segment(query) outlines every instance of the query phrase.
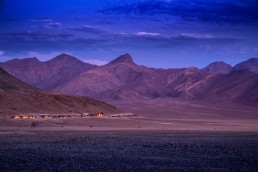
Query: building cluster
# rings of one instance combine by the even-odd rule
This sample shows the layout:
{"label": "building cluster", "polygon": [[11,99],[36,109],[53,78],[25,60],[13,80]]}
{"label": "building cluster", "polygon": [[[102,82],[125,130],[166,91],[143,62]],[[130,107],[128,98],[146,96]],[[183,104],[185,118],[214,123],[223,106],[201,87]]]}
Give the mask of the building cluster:
{"label": "building cluster", "polygon": [[98,113],[84,113],[80,116],[83,117],[102,117],[107,116],[102,112]]}
{"label": "building cluster", "polygon": [[138,116],[132,113],[122,113],[120,114],[115,114],[110,116],[113,118],[129,118],[136,117]]}
{"label": "building cluster", "polygon": [[127,118],[136,117],[138,116],[131,113],[125,113],[109,115],[109,116],[103,113],[105,112],[101,112],[97,113],[86,113],[80,114],[74,115],[76,114],[62,115],[52,115],[52,116],[44,114],[45,115],[36,115],[26,114],[13,116],[10,118],[17,119],[31,119],[42,118],[46,119],[50,118],[54,119],[59,118],[71,118],[80,117],[84,118],[97,117],[103,117],[120,118]]}
{"label": "building cluster", "polygon": [[11,117],[11,118],[16,119],[28,119],[43,118],[45,119],[50,118],[67,118],[82,117],[102,117],[107,116],[102,112],[98,112],[100,113],[84,113],[80,115],[71,114],[67,115],[52,115],[54,116],[46,115],[30,115],[32,114],[24,115],[25,114],[21,115],[16,115]]}
{"label": "building cluster", "polygon": [[13,116],[10,118],[19,119],[33,119],[38,117],[34,115],[15,115],[17,116]]}

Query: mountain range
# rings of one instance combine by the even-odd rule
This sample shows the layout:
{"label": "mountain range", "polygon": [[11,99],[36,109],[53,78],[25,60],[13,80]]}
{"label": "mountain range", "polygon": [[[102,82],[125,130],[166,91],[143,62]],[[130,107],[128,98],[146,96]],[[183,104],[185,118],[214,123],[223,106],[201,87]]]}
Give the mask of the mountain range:
{"label": "mountain range", "polygon": [[82,72],[95,68],[97,66],[85,63],[81,61],[74,57],[64,54],[62,54],[46,62],[42,62],[37,59],[38,58],[14,59],[1,64],[0,65],[3,69],[7,71],[12,75],[20,79],[25,82],[33,85],[39,88],[50,90],[54,89],[58,86],[64,84],[72,79]]}
{"label": "mountain range", "polygon": [[101,112],[99,111],[114,113],[120,112],[120,110],[113,106],[106,103],[89,98],[85,97],[68,95],[46,91],[41,90],[19,80],[0,68],[0,114],[8,115],[24,113],[69,113],[73,112],[77,113],[90,112]]}
{"label": "mountain range", "polygon": [[101,66],[97,66],[85,63],[74,57],[66,54],[62,54],[46,62],[42,62],[35,58],[19,59],[14,59],[6,62],[0,63],[0,67],[21,80],[39,88],[47,90],[51,90],[75,95],[86,96],[105,100],[110,99],[115,100],[149,99],[158,98],[174,98],[196,100],[202,100],[214,102],[238,102],[252,104],[258,104],[258,59],[253,58],[238,64],[233,67],[223,62],[217,62],[209,64],[206,68],[200,69],[194,67],[188,68],[180,68],[162,69],[150,68],[145,66],[137,65],[129,54],[124,54],[105,65]]}

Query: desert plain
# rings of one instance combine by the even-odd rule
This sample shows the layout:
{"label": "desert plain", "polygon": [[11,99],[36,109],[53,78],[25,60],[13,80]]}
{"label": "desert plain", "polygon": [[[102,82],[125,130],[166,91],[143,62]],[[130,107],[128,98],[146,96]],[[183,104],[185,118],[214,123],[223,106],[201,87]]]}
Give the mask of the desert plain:
{"label": "desert plain", "polygon": [[110,115],[102,117],[90,117],[84,118],[80,117],[56,119],[52,118],[44,119],[40,118],[32,119],[13,119],[8,116],[1,116],[0,141],[1,146],[0,155],[0,167],[1,171],[256,171],[258,168],[258,122],[257,115],[258,109],[254,107],[244,106],[237,106],[230,104],[208,104],[204,102],[193,102],[176,100],[156,99],[147,99],[144,101],[110,101],[108,102],[125,112],[131,112],[137,116],[131,117],[118,117],[112,118]]}

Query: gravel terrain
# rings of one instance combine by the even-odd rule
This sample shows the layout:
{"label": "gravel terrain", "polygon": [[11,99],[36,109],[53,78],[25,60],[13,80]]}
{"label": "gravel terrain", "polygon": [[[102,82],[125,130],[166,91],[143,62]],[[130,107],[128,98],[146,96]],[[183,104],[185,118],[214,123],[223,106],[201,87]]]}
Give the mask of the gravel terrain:
{"label": "gravel terrain", "polygon": [[0,132],[0,171],[258,171],[258,133],[236,132],[211,132],[155,131],[35,131],[8,131]]}

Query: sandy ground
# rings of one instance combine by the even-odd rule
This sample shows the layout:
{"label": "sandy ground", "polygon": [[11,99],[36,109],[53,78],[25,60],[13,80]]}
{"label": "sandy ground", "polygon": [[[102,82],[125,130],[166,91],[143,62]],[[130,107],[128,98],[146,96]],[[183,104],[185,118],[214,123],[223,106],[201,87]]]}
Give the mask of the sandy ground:
{"label": "sandy ground", "polygon": [[[50,130],[48,131],[55,130],[65,131],[70,130],[88,131],[97,130],[170,130],[175,131],[179,130],[184,131],[258,131],[258,122],[255,120],[215,120],[175,119],[161,119],[143,118],[139,117],[137,118],[114,119],[108,118],[99,118],[83,119],[79,118],[69,119],[21,119],[11,120],[9,119],[4,122],[6,123],[0,126],[0,131],[19,130],[35,130],[39,131]],[[32,127],[32,123],[36,124],[36,127]],[[1,120],[2,122],[5,120]]]}
{"label": "sandy ground", "polygon": [[180,119],[205,119],[214,120],[212,119],[221,120],[228,120],[226,119],[233,120],[239,119],[258,120],[258,106],[251,106],[243,105],[228,103],[222,103],[212,104],[204,102],[180,100],[176,99],[167,99],[161,98],[163,99],[147,99],[143,101],[142,100],[136,101],[107,101],[112,104],[125,111],[129,111],[142,116],[154,118],[164,118],[169,119],[167,118]]}
{"label": "sandy ground", "polygon": [[155,100],[149,100],[137,102],[115,101],[109,102],[126,112],[132,112],[139,116],[132,118],[112,118],[108,117],[90,118],[83,118],[79,117],[66,119],[11,119],[10,116],[0,116],[0,131],[11,130],[30,130],[33,122],[36,127],[33,127],[33,130],[83,130],[87,131],[96,130],[170,130],[174,131],[178,130],[189,131],[258,131],[258,107],[254,107],[230,105],[222,105],[218,104],[212,105],[207,105],[199,103],[195,103],[175,100],[157,99]]}
{"label": "sandy ground", "polygon": [[132,112],[139,116],[131,118],[112,118],[108,117],[90,118],[46,119],[11,119],[10,116],[0,116],[0,171],[206,171],[258,171],[258,108],[254,107],[223,105],[208,105],[191,103],[187,102],[158,100],[150,100],[143,102],[123,102],[117,101],[112,103],[127,112]]}

